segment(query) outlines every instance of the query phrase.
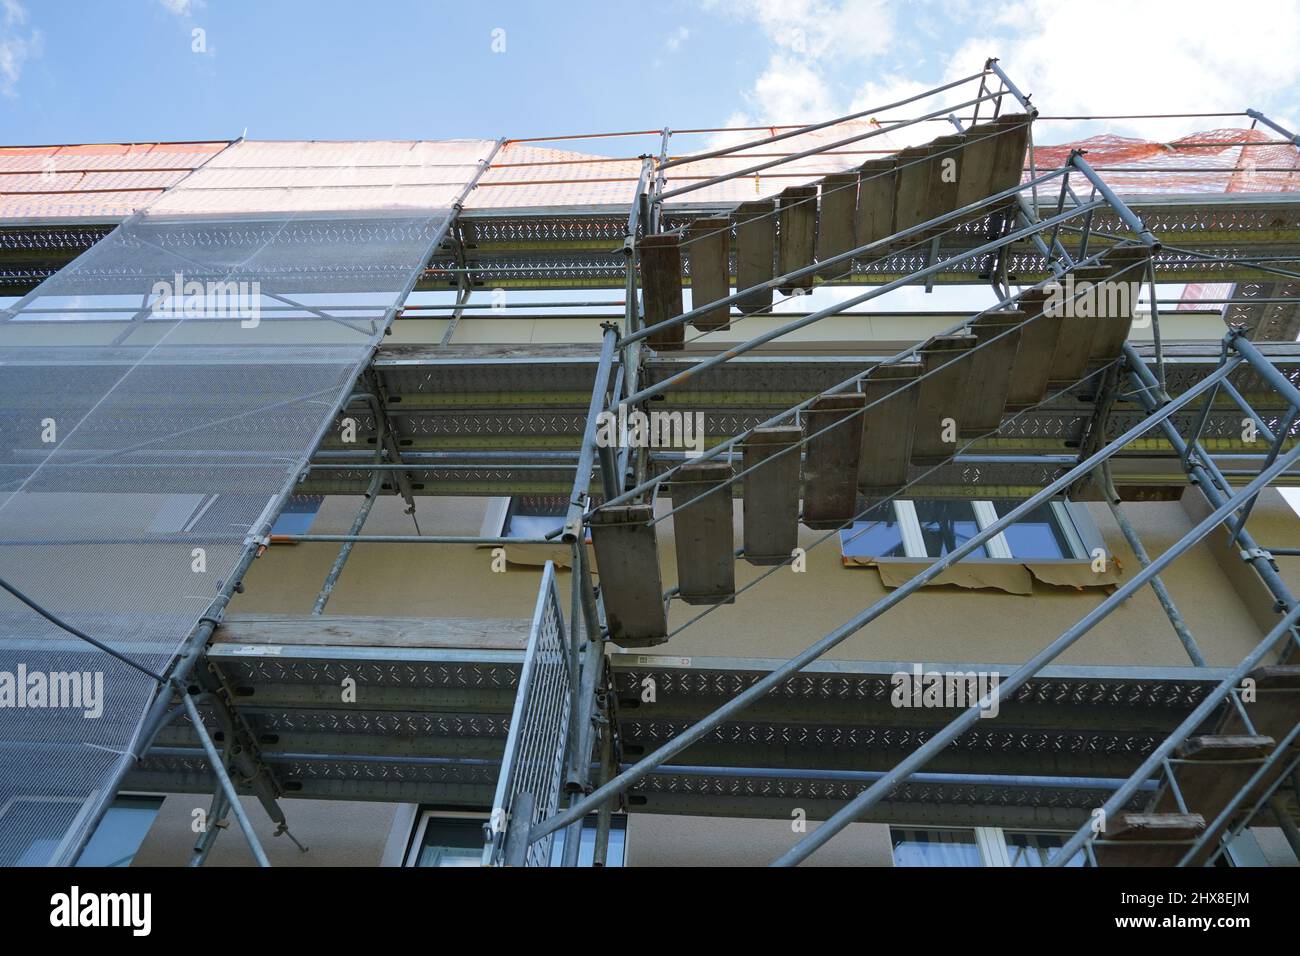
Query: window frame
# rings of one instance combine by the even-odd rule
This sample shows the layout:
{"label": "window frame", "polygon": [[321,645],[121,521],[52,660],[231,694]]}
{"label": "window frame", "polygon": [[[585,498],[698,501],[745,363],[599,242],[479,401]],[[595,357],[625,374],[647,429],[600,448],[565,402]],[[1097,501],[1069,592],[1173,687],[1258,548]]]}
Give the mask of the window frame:
{"label": "window frame", "polygon": [[[1089,562],[1096,547],[1104,547],[1100,533],[1088,511],[1077,503],[1061,499],[1053,499],[1047,503],[1073,554],[1057,558],[1034,558],[1016,557],[1002,531],[985,542],[986,555],[964,557],[961,562]],[[915,499],[895,499],[881,504],[892,508],[898,525],[904,552],[904,557],[870,556],[873,561],[937,561],[942,556],[928,555]],[[981,532],[998,521],[994,499],[918,499],[924,500],[961,500],[970,503],[974,521]],[[848,557],[861,557],[844,555],[841,535],[841,555]]]}
{"label": "window frame", "polygon": [[[418,868],[418,862],[430,823],[451,820],[474,820],[485,826],[491,818],[487,811],[473,810],[456,810],[406,805],[412,807],[413,815],[406,829],[407,837],[405,849],[399,865],[405,868]],[[611,820],[611,832],[616,829],[622,832],[621,857],[618,863],[606,863],[607,867],[625,867],[627,858],[627,836],[626,815],[616,813]],[[595,828],[598,815],[590,814],[583,821],[583,831]],[[400,815],[395,823],[402,821]]]}

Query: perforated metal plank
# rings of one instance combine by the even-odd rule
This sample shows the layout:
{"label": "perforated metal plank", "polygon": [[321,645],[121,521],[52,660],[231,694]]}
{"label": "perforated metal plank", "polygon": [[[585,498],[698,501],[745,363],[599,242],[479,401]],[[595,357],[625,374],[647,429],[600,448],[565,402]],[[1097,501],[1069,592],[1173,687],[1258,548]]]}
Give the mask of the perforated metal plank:
{"label": "perforated metal plank", "polygon": [[803,413],[806,450],[802,523],[813,529],[839,528],[856,514],[858,470],[862,446],[862,414],[857,414],[865,405],[865,396],[861,394],[839,394],[820,397]]}
{"label": "perforated metal plank", "polygon": [[[769,282],[774,276],[776,225],[774,214],[775,204],[771,201],[743,203],[736,209],[736,281],[738,290],[746,289]],[[751,314],[770,307],[773,300],[773,290],[769,287],[751,292],[737,301],[737,307],[743,314]]]}
{"label": "perforated metal plank", "polygon": [[[865,774],[801,776],[797,771],[766,773],[669,765],[653,772],[630,790],[628,812],[789,820],[796,809],[811,820],[823,820],[869,787],[875,778]],[[1073,830],[1086,820],[1090,808],[1105,800],[1110,790],[1055,787],[986,786],[963,783],[957,778],[940,774],[919,774],[894,790],[863,817],[861,822],[932,827],[938,825],[957,827],[1000,826],[1015,829],[1048,829]]]}
{"label": "perforated metal plank", "polygon": [[[990,733],[1009,723],[1032,730],[1056,729],[1073,733],[1104,731],[1135,738],[1130,748],[1135,754],[1163,739],[1229,674],[1226,668],[1051,665],[1001,701],[1000,719],[981,722]],[[817,660],[746,708],[745,717],[755,722],[826,725],[843,732],[849,728],[878,729],[882,734],[902,726],[942,728],[953,716],[943,708],[900,708],[895,704],[896,674],[912,674],[915,662]],[[615,685],[628,715],[667,720],[694,721],[760,680],[785,661],[771,658],[682,657],[646,654],[613,654],[610,659]],[[927,662],[924,670],[945,673],[1010,674],[1016,665],[967,661]],[[643,682],[649,676],[658,688],[653,706],[638,702]],[[1053,746],[1040,742],[1026,744],[1031,749]]]}
{"label": "perforated metal plank", "polygon": [[[654,325],[683,314],[682,269],[678,235],[674,234],[645,236],[641,241],[639,255],[646,326]],[[678,325],[651,335],[647,340],[650,346],[658,350],[677,350],[683,348],[684,326]]]}
{"label": "perforated metal plank", "polygon": [[667,641],[667,624],[652,508],[647,505],[627,505],[600,509],[589,520],[601,587],[611,639],[624,647],[650,646]]}
{"label": "perforated metal plank", "polygon": [[920,351],[924,376],[916,387],[919,391],[911,457],[912,464],[924,466],[938,464],[954,454],[957,448],[956,440],[961,424],[959,419],[966,402],[965,397],[972,365],[968,352],[976,343],[975,335],[947,335],[933,337]]}
{"label": "perforated metal plank", "polygon": [[735,593],[735,557],[732,490],[723,484],[732,476],[731,466],[724,461],[711,461],[684,464],[672,479],[671,490],[673,507],[682,509],[673,517],[678,576],[678,597],[685,603],[693,605],[709,605],[734,602]]}
{"label": "perforated metal plank", "polygon": [[[723,218],[707,218],[694,221],[687,233],[687,250],[690,268],[692,308],[697,309],[710,302],[717,301],[730,295],[730,220]],[[729,306],[719,306],[694,319],[692,323],[699,330],[725,330],[729,328]]]}
{"label": "perforated metal plank", "polygon": [[915,360],[877,366],[861,384],[867,410],[863,413],[863,431],[859,475],[859,489],[869,497],[892,493],[907,482],[919,394],[919,386],[903,387],[921,375],[921,364]]}
{"label": "perforated metal plank", "polygon": [[[784,189],[779,198],[779,236],[778,273],[784,275],[813,264],[817,229],[817,202],[818,188],[814,186],[795,186]],[[790,295],[797,289],[812,289],[813,275],[807,275],[781,287],[779,291],[784,295]]]}
{"label": "perforated metal plank", "polygon": [[744,557],[750,564],[764,566],[779,564],[789,560],[797,544],[800,494],[800,450],[791,448],[801,440],[802,430],[796,426],[757,428],[744,443],[743,468],[747,473],[743,480],[743,523]]}

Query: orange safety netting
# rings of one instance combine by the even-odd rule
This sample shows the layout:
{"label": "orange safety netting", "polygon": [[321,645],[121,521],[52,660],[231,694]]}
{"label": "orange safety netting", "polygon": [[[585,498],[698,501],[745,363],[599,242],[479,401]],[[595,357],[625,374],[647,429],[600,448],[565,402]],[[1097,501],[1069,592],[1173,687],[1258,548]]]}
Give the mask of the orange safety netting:
{"label": "orange safety netting", "polygon": [[[1265,193],[1300,191],[1300,150],[1288,143],[1278,143],[1276,135],[1267,130],[1230,128],[1199,132],[1164,144],[1104,134],[1074,143],[1037,148],[1034,162],[1039,171],[1063,166],[1074,148],[1085,150],[1085,158],[1117,193],[1128,196],[1169,193]],[[1196,283],[1185,285],[1177,311],[1204,309],[1197,301],[1230,297],[1234,287],[1231,283]],[[1077,190],[1091,186],[1078,174],[1071,176],[1071,187]],[[1038,196],[1045,199],[1045,187]]]}
{"label": "orange safety netting", "polygon": [[[1036,147],[1034,160],[1039,172],[1064,166],[1072,150],[1084,149],[1086,161],[1098,171],[1109,186],[1119,194],[1249,192],[1281,192],[1300,191],[1300,148],[1277,141],[1277,136],[1269,131],[1228,128],[1195,133],[1169,142],[1154,142],[1106,134],[1067,144]],[[1076,191],[1087,184],[1078,174],[1072,176],[1071,185]]]}

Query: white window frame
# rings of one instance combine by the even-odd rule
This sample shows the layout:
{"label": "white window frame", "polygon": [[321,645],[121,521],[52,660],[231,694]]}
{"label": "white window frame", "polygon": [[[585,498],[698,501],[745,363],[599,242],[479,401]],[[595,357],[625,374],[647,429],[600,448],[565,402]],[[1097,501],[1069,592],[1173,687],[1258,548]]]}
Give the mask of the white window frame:
{"label": "white window frame", "polygon": [[[1006,829],[1018,832],[1056,833],[1068,838],[1075,832],[1030,826],[1010,828],[981,826],[967,827],[898,825],[900,829],[926,830],[931,831],[972,831],[980,854],[982,866],[992,868],[1011,868],[1010,848],[1006,838]],[[1225,853],[1232,867],[1268,866],[1267,861],[1253,833],[1247,827],[1228,847]],[[892,860],[892,830],[891,826],[891,864]]]}
{"label": "white window frame", "polygon": [[[1005,828],[988,826],[964,827],[936,826],[910,826],[906,829],[934,831],[954,831],[971,832],[979,852],[982,867],[995,868],[1011,868],[1010,850],[1006,840]],[[1056,831],[1049,829],[1028,827],[1015,829],[1035,832],[1058,833],[1066,837],[1072,835],[1074,831]]]}
{"label": "white window frame", "polygon": [[[430,822],[457,819],[477,820],[486,825],[491,817],[485,811],[474,811],[431,809],[421,809],[415,804],[405,804],[400,806],[391,829],[381,865],[411,868],[416,867],[423,844],[424,837]],[[623,865],[626,865],[627,843],[626,824],[623,828]],[[584,829],[589,823],[590,817],[584,821]]]}
{"label": "white window frame", "polygon": [[[1088,561],[1090,549],[1085,541],[1085,535],[1100,542],[1100,535],[1095,528],[1079,528],[1079,521],[1084,520],[1091,524],[1091,518],[1086,511],[1071,507],[1069,502],[1054,500],[1049,505],[1068,542],[1073,554],[1060,559],[1017,559],[1003,533],[999,532],[985,543],[986,557],[969,556],[962,561],[1017,560],[1043,560]],[[896,499],[889,503],[895,514],[906,558],[918,560],[938,560],[938,556],[927,554],[918,514],[913,499]],[[962,499],[970,501],[975,520],[980,530],[985,530],[999,520],[993,500],[975,499]]]}

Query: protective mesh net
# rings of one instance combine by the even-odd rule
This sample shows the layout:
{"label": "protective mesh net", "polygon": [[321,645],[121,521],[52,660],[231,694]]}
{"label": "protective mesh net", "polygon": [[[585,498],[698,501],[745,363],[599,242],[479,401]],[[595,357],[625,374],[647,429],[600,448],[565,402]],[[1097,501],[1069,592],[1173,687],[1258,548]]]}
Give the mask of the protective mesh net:
{"label": "protective mesh net", "polygon": [[[241,143],[234,145],[0,316],[0,576],[58,616],[155,672],[164,670],[257,538],[266,532],[321,436],[334,422],[391,314],[448,227],[454,205],[492,147],[488,142],[445,143]],[[49,623],[7,593],[0,592],[0,865],[66,863],[97,795],[124,760],[155,686],[155,681]]]}
{"label": "protective mesh net", "polygon": [[[1036,147],[1035,161],[1039,171],[1064,167],[1072,150],[1084,149],[1088,161],[1114,190],[1125,197],[1143,194],[1249,192],[1270,193],[1300,190],[1300,151],[1290,144],[1279,143],[1277,135],[1267,131],[1228,128],[1195,133],[1169,142],[1153,142],[1107,134],[1061,145]],[[1085,195],[1091,186],[1080,173],[1071,173],[1070,185]],[[1060,186],[1056,182],[1039,187],[1042,202],[1054,197]]]}

